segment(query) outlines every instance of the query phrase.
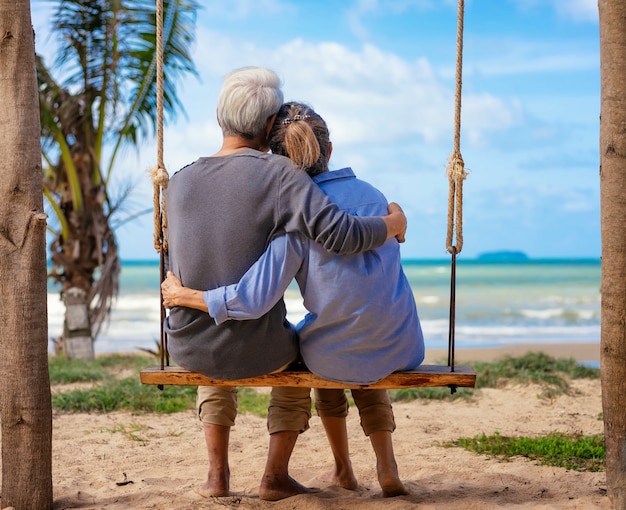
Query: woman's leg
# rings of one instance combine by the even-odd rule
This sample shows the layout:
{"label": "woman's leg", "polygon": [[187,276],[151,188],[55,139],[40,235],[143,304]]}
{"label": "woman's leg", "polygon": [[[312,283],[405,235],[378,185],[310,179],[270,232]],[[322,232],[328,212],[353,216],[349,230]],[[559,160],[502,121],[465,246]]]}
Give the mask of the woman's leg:
{"label": "woman's leg", "polygon": [[377,476],[385,498],[409,494],[400,480],[392,442],[392,433],[395,429],[395,423],[392,409],[387,390],[352,390],[352,395],[359,410],[361,425],[365,433],[369,437],[376,456],[377,466]]}
{"label": "woman's leg", "polygon": [[358,487],[358,483],[354,475],[349,455],[349,449],[346,422],[346,418],[348,410],[348,404],[344,389],[315,389],[315,405],[325,430],[333,455],[335,463],[334,471],[328,474],[325,480],[350,490],[354,490]]}

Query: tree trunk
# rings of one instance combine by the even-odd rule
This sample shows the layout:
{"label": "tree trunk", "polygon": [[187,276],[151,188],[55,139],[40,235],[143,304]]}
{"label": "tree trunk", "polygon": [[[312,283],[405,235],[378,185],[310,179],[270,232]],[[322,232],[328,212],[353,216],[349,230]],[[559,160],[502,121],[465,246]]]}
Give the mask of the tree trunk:
{"label": "tree trunk", "polygon": [[601,75],[600,171],[601,196],[602,264],[601,347],[601,363],[604,425],[606,452],[606,473],[608,493],[616,510],[626,510],[626,3],[622,0],[599,0]]}
{"label": "tree trunk", "polygon": [[2,477],[1,506],[19,510],[52,509],[52,419],[47,346],[47,304],[45,232],[46,216],[43,211],[39,109],[35,62],[34,43],[29,0],[0,0],[0,294],[2,301],[0,309],[0,413],[2,456]]}

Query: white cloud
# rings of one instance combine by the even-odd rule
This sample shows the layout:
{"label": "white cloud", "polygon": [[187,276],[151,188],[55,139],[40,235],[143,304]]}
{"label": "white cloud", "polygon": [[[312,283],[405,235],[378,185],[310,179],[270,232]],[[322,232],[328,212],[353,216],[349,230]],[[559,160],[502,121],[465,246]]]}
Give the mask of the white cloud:
{"label": "white cloud", "polygon": [[516,4],[518,9],[523,10],[528,10],[546,5],[552,7],[558,15],[562,18],[577,22],[594,23],[598,23],[598,5],[597,0],[513,0],[513,3]]}
{"label": "white cloud", "polygon": [[[524,75],[539,73],[557,75],[569,72],[592,71],[599,69],[599,53],[596,47],[573,45],[571,41],[554,43],[535,42],[508,38],[490,39],[480,41],[481,48],[476,49],[472,48],[472,53],[465,58],[464,65],[464,76],[469,77],[475,76],[488,77]],[[475,57],[479,51],[481,56]],[[496,54],[492,51],[497,47]]]}
{"label": "white cloud", "polygon": [[[453,120],[454,91],[449,80],[442,80],[428,59],[407,60],[368,44],[356,51],[336,42],[314,43],[297,38],[275,48],[253,46],[214,32],[200,31],[198,41],[198,68],[202,70],[203,80],[212,90],[204,89],[203,93],[210,105],[216,95],[220,77],[230,69],[243,65],[265,65],[275,69],[283,79],[286,99],[304,101],[310,104],[326,118],[336,143],[368,145],[400,142],[409,138],[416,138],[427,143],[439,143],[450,138]],[[493,95],[468,93],[464,98],[465,117],[471,132],[471,140],[484,140],[488,131],[509,126],[519,117],[517,105],[508,105]],[[209,56],[203,48],[220,48]]]}
{"label": "white cloud", "polygon": [[597,0],[552,0],[558,14],[564,17],[580,22],[598,22],[598,5]]}

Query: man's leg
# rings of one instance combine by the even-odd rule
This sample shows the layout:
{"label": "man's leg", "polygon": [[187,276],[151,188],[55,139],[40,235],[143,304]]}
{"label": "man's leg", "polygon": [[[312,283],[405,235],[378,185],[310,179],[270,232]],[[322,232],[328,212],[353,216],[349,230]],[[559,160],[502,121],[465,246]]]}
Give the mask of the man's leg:
{"label": "man's leg", "polygon": [[324,427],[333,455],[335,463],[334,471],[323,477],[324,481],[328,481],[349,490],[354,490],[358,489],[358,483],[354,474],[350,460],[348,439],[346,423],[346,417],[348,413],[348,403],[344,389],[315,389],[315,407]]}
{"label": "man's leg", "polygon": [[400,480],[392,442],[392,433],[395,429],[395,423],[392,409],[387,390],[352,390],[352,394],[360,414],[362,428],[369,438],[375,453],[377,461],[377,475],[384,497],[392,497],[409,494]]}
{"label": "man's leg", "polygon": [[229,495],[229,480],[230,476],[228,456],[228,450],[230,427],[226,426],[203,423],[203,426],[209,461],[209,467],[207,479],[196,491],[205,497],[217,497]]}
{"label": "man's leg", "polygon": [[270,435],[268,458],[259,489],[259,496],[261,500],[275,501],[303,493],[315,492],[315,489],[308,489],[289,476],[288,469],[289,461],[299,434],[308,429],[308,423],[311,413],[310,388],[273,387],[268,414],[268,428]]}
{"label": "man's leg", "polygon": [[230,429],[234,424],[237,411],[237,389],[232,387],[203,386],[198,388],[197,405],[199,419],[202,421],[208,455],[209,465],[207,480],[195,490],[204,497],[229,496],[229,481],[230,477],[228,451]]}

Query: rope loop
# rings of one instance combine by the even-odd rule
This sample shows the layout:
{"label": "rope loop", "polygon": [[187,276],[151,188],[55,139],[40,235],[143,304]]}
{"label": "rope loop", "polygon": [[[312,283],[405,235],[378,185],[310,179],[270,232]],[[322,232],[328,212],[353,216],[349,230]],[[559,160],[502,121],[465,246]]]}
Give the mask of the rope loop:
{"label": "rope loop", "polygon": [[[455,151],[449,158],[446,171],[449,182],[448,209],[448,220],[446,242],[446,248],[449,253],[455,255],[461,252],[463,245],[462,220],[463,196],[462,186],[464,181],[468,174],[465,169],[463,159],[460,152]],[[453,238],[455,231],[456,226],[456,245],[453,245]]]}

